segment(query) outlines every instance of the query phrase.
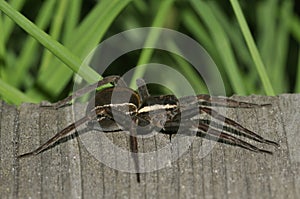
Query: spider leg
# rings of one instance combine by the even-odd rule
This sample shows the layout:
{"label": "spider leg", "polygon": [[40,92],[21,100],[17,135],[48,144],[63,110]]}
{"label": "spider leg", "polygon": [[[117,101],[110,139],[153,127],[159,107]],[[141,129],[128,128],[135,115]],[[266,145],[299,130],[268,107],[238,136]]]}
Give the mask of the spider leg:
{"label": "spider leg", "polygon": [[134,160],[135,167],[137,179],[137,182],[140,183],[140,176],[139,169],[138,152],[138,148],[137,135],[136,130],[134,126],[135,125],[131,125],[130,130],[130,148],[133,160]]}
{"label": "spider leg", "polygon": [[182,97],[181,99],[184,103],[189,104],[193,104],[197,103],[200,105],[213,106],[217,106],[233,108],[257,108],[267,106],[271,106],[271,104],[258,104],[246,102],[242,102],[238,101],[225,97],[214,97],[209,95],[203,94],[201,94],[196,96],[192,96]]}
{"label": "spider leg", "polygon": [[[208,124],[202,123],[201,119],[198,125],[196,124],[192,121],[185,121],[179,124],[178,122],[170,121],[165,124],[165,129],[162,133],[176,133],[176,132],[179,127],[185,129],[189,132],[196,132],[198,137],[200,133],[206,135],[205,138],[213,140],[218,141],[224,142],[228,144],[238,146],[246,149],[251,151],[264,153],[271,154],[273,153],[270,151],[261,149],[242,140],[224,132],[222,130],[211,128]],[[193,135],[192,133],[186,134],[186,132],[185,131],[185,135]]]}
{"label": "spider leg", "polygon": [[[138,93],[140,98],[143,103],[150,95],[147,88],[145,81],[141,78],[140,78],[136,80],[136,83],[138,87]],[[141,104],[143,104],[142,102]]]}
{"label": "spider leg", "polygon": [[234,145],[250,150],[250,151],[259,152],[270,154],[272,154],[272,152],[270,151],[261,149],[242,140],[233,136],[222,131],[217,129],[209,128],[209,125],[208,125],[204,123],[199,123],[198,128],[200,130],[201,130],[206,133],[210,136],[221,139],[221,141],[223,141],[226,143]]}
{"label": "spider leg", "polygon": [[99,81],[95,83],[80,89],[64,99],[52,104],[48,105],[40,105],[43,107],[50,107],[56,109],[60,108],[69,104],[72,99],[75,99],[79,97],[96,89],[101,86],[109,83],[118,84],[119,86],[126,87],[126,83],[122,80],[120,76],[108,76]]}
{"label": "spider leg", "polygon": [[22,158],[31,156],[36,155],[40,153],[51,146],[58,141],[64,137],[68,136],[74,133],[71,131],[74,130],[77,126],[81,125],[86,122],[92,119],[88,116],[86,116],[82,118],[74,123],[71,124],[65,128],[55,135],[45,143],[43,144],[39,147],[33,151],[17,156],[17,158]]}
{"label": "spider leg", "polygon": [[195,109],[194,107],[190,108],[186,108],[182,110],[181,110],[180,114],[175,115],[173,119],[174,121],[176,120],[180,121],[181,120],[189,120],[200,113],[205,113],[216,119],[229,125],[230,126],[228,129],[234,126],[233,130],[237,129],[234,133],[235,133],[254,140],[259,142],[269,144],[274,146],[279,147],[279,144],[273,141],[265,139],[252,131],[244,127],[238,123],[229,118],[226,117],[222,115],[216,111],[210,108],[206,107],[199,107],[199,109]]}
{"label": "spider leg", "polygon": [[[114,120],[124,128],[123,130],[128,130],[130,133],[129,141],[130,143],[130,148],[131,154],[133,159],[136,172],[137,180],[138,183],[140,183],[139,163],[138,156],[138,144],[137,139],[136,124],[138,123],[138,119],[140,119],[135,115],[132,116],[124,114],[123,112],[115,109],[109,109],[107,108],[103,113],[108,117]],[[97,109],[96,112],[97,114]],[[133,121],[132,119],[133,116]]]}
{"label": "spider leg", "polygon": [[252,131],[244,127],[238,123],[220,114],[216,111],[210,108],[206,107],[199,107],[200,111],[204,112],[210,115],[214,118],[220,121],[224,121],[225,123],[230,125],[234,127],[240,131],[241,135],[252,139],[259,142],[273,145],[274,146],[279,147],[279,144],[273,141],[272,141],[265,139]]}

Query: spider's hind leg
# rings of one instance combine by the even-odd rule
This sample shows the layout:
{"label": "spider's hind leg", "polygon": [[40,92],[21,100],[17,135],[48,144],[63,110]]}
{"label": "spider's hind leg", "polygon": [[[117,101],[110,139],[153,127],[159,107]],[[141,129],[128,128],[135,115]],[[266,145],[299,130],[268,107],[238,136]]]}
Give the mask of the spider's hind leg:
{"label": "spider's hind leg", "polygon": [[187,103],[191,103],[193,104],[198,103],[199,105],[208,106],[217,106],[231,108],[256,108],[268,106],[270,106],[272,105],[267,103],[265,104],[258,104],[246,102],[238,101],[231,99],[227,97],[216,97],[205,94],[201,94],[194,97],[189,96],[187,97],[183,97],[182,100]]}
{"label": "spider's hind leg", "polygon": [[254,140],[259,142],[264,143],[278,147],[279,147],[279,144],[273,141],[265,139],[259,135],[248,129],[244,127],[238,123],[229,118],[226,117],[220,114],[216,111],[210,108],[205,107],[201,107],[200,110],[201,111],[206,113],[210,115],[214,118],[220,121],[223,121],[230,126],[236,128],[239,133],[243,136]]}
{"label": "spider's hind leg", "polygon": [[[179,128],[180,125],[183,131],[184,128],[186,130],[181,132],[185,134],[183,135],[191,136],[195,136],[194,132],[195,134],[196,132],[196,136],[205,138],[206,139],[224,143],[235,146],[241,147],[251,151],[261,153],[272,154],[272,152],[267,150],[261,149],[238,138],[225,132],[221,129],[211,127],[210,125],[201,120],[197,122],[187,120],[180,124],[176,122],[168,122],[166,125],[166,129],[171,130],[175,128]],[[186,133],[186,132],[190,132],[191,133]]]}
{"label": "spider's hind leg", "polygon": [[254,152],[270,154],[272,155],[273,154],[272,152],[267,150],[261,149],[238,138],[224,132],[222,130],[211,128],[207,124],[203,123],[200,122],[198,128],[198,132],[208,136],[208,138],[214,139],[220,142],[224,142],[224,143],[241,147]]}

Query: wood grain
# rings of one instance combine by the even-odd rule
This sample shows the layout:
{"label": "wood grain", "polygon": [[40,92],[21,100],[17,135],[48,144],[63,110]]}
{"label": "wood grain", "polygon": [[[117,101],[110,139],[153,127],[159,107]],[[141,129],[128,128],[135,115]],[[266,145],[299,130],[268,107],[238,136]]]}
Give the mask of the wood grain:
{"label": "wood grain", "polygon": [[[81,140],[80,130],[72,136],[64,139],[51,148],[36,156],[22,159],[16,159],[17,155],[33,150],[73,121],[72,107],[68,107],[57,110],[42,108],[34,104],[24,104],[17,108],[0,101],[0,198],[157,198],[296,198],[300,195],[300,153],[299,149],[300,141],[300,94],[286,94],[274,97],[256,96],[243,97],[233,96],[234,99],[256,103],[272,103],[271,107],[248,109],[227,109],[226,115],[266,138],[279,142],[280,148],[270,146],[247,140],[257,146],[274,151],[274,155],[258,154],[241,148],[218,143],[213,148],[206,156],[202,157],[204,144],[208,142],[201,138],[194,138],[192,143],[179,159],[167,164],[161,169],[141,174],[141,183],[137,184],[135,174],[116,170],[100,162],[94,154],[87,150],[87,144]],[[156,135],[145,139],[138,138],[139,151],[145,153],[161,149],[166,145],[170,144],[168,137],[161,135]],[[94,146],[101,146],[94,151],[108,157],[115,165],[130,164],[131,160],[125,157],[117,158],[119,154],[100,148],[106,144],[100,142]],[[129,136],[125,132],[106,134],[107,138],[125,151],[129,149]],[[155,160],[141,160],[146,170],[151,168],[153,164],[159,166],[158,161],[169,158],[157,154]],[[176,147],[183,143],[174,143],[169,155],[174,157],[180,152]],[[91,133],[97,134],[97,132],[86,132],[85,137]],[[81,114],[84,114],[84,110],[80,110]]]}

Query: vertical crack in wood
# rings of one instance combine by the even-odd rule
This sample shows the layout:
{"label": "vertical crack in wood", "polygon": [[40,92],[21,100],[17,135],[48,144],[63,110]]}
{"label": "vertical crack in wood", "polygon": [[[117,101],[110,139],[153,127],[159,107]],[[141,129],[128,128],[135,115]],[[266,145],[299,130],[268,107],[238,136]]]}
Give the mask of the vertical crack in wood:
{"label": "vertical crack in wood", "polygon": [[19,130],[19,117],[20,113],[19,110],[16,109],[16,115],[14,121],[14,122],[13,141],[14,145],[13,147],[14,151],[13,163],[14,181],[14,189],[13,194],[15,198],[18,198],[19,188],[19,182],[18,184],[19,176],[19,171],[20,173],[19,166],[19,162],[16,157],[19,151],[19,133],[17,132],[21,132]]}

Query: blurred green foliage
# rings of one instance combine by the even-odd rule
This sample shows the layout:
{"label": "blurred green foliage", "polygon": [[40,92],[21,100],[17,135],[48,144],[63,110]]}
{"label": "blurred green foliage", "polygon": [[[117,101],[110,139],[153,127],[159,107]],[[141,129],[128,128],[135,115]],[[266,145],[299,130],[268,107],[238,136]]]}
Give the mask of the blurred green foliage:
{"label": "blurred green foliage", "polygon": [[[41,100],[56,101],[70,94],[74,80],[74,74],[87,54],[104,39],[126,30],[142,27],[164,27],[179,31],[193,38],[203,46],[213,59],[222,75],[226,88],[227,95],[237,94],[241,95],[258,94],[273,95],[290,92],[300,93],[300,54],[299,50],[300,32],[299,12],[296,0],[262,0],[258,1],[236,0],[225,1],[211,0],[166,0],[162,1],[140,0],[49,0],[45,1],[29,0],[12,0],[8,1],[0,0],[0,65],[0,98],[8,102],[18,105],[23,102],[40,102]],[[108,68],[103,75],[121,75],[132,67],[142,63],[155,62],[171,65],[180,70],[185,69],[184,75],[192,82],[199,85],[197,92],[207,92],[201,81],[201,76],[191,69],[188,63],[173,55],[155,50],[140,50],[121,57]],[[81,75],[86,80],[100,77],[91,70]],[[33,24],[29,23],[28,18]]]}

